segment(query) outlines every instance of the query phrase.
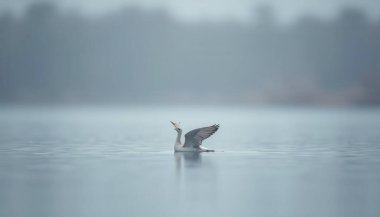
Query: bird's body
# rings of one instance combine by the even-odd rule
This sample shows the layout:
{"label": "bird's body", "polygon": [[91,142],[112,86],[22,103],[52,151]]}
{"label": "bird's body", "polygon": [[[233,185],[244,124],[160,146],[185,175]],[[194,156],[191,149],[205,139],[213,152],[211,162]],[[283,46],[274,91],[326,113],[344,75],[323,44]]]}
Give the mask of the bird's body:
{"label": "bird's body", "polygon": [[181,143],[182,129],[178,126],[180,125],[173,122],[170,122],[174,125],[176,132],[177,130],[177,136],[174,147],[174,151],[177,152],[211,152],[215,150],[210,150],[205,148],[201,146],[203,140],[206,139],[216,132],[219,128],[219,125],[215,125],[196,129],[189,132],[185,135],[185,143],[183,144]]}

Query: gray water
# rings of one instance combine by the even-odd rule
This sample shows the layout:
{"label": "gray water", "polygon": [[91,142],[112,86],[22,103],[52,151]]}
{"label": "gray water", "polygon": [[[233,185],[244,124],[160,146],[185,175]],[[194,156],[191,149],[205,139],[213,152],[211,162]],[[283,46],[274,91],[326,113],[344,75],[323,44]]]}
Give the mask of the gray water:
{"label": "gray water", "polygon": [[[352,217],[363,216],[380,217],[380,109],[345,109],[317,110],[305,109],[185,108],[170,108],[80,109],[46,108],[0,108],[0,217],[53,217],[148,216],[272,216],[307,217],[320,216],[326,217],[333,216]],[[169,120],[181,121],[184,131],[217,123],[221,126],[219,131],[204,142],[204,146],[217,150],[213,153],[192,154],[172,153],[176,134]]]}

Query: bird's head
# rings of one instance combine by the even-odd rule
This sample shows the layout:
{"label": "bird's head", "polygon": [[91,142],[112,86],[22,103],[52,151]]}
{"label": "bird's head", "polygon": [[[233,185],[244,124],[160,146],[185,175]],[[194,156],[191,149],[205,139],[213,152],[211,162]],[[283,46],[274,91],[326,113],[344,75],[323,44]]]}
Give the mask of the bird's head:
{"label": "bird's head", "polygon": [[179,123],[175,123],[171,121],[170,121],[173,125],[175,130],[178,132],[182,132],[182,128],[181,130]]}

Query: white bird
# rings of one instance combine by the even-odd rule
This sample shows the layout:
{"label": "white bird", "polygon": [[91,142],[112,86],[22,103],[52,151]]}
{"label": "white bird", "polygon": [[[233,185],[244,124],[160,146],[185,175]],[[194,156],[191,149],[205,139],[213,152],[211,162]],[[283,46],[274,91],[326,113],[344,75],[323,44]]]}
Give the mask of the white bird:
{"label": "white bird", "polygon": [[174,149],[177,152],[212,152],[215,150],[210,150],[203,147],[201,147],[202,143],[202,141],[208,138],[213,134],[219,129],[219,125],[212,125],[212,126],[195,129],[185,134],[185,142],[182,146],[181,140],[182,130],[179,125],[178,123],[175,123],[171,121],[171,122],[174,126],[176,131],[177,131],[177,137],[175,142]]}

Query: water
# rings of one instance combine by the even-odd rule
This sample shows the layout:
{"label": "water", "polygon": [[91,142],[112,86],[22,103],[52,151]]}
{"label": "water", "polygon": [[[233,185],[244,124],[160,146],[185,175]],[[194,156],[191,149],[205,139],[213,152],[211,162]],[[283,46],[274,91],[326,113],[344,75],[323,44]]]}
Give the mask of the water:
{"label": "water", "polygon": [[[281,216],[298,217],[310,216],[379,217],[380,211],[380,109],[355,109],[341,110],[216,108],[173,108],[80,109],[46,108],[1,108],[0,113],[0,216],[34,217],[167,216]],[[184,131],[203,126],[219,123],[221,127],[217,133],[204,142],[205,147],[216,149],[216,153],[188,154],[174,154],[172,150],[176,134],[169,120],[182,122]]]}

